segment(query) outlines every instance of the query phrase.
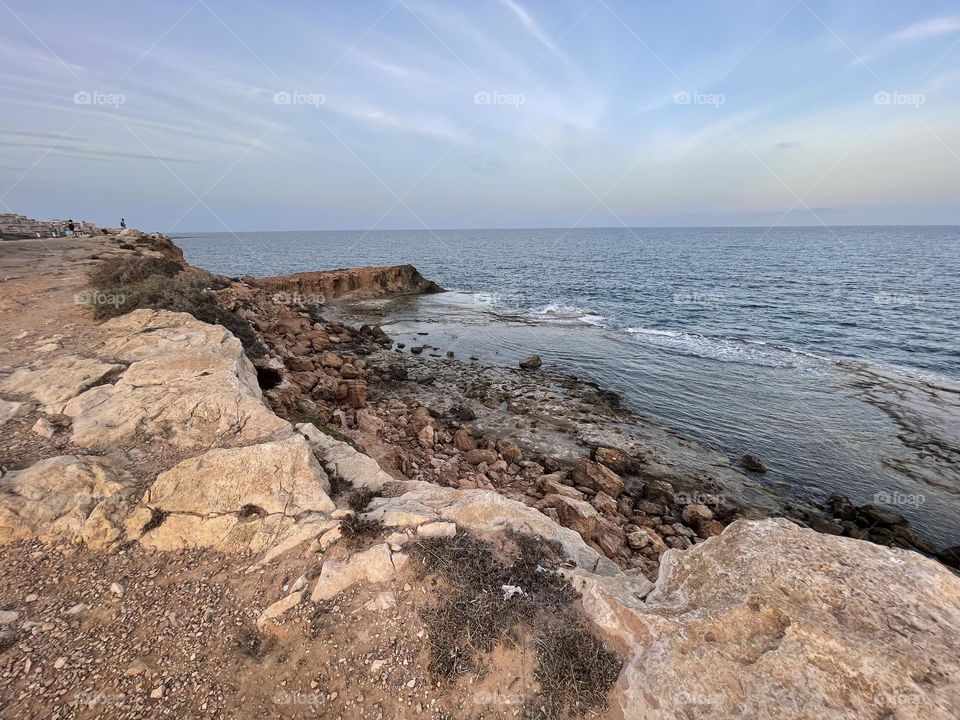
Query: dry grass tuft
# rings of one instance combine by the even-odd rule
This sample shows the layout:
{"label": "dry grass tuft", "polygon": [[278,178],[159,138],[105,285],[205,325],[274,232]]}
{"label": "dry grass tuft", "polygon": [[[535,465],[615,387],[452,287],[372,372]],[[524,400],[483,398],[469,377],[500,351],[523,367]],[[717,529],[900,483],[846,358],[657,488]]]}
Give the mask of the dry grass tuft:
{"label": "dry grass tuft", "polygon": [[[462,531],[453,538],[428,538],[407,546],[422,578],[431,574],[444,585],[441,602],[420,612],[428,629],[430,648],[429,670],[435,679],[446,683],[468,672],[480,672],[478,656],[492,651],[498,643],[513,640],[518,625],[529,629],[537,644],[538,667],[536,677],[542,688],[530,709],[543,707],[550,717],[559,717],[564,713],[577,714],[604,706],[607,692],[619,673],[621,662],[590,634],[583,620],[571,607],[576,595],[565,579],[552,569],[562,558],[559,549],[523,535],[510,536],[517,549],[505,563],[498,558],[491,545]],[[523,593],[507,598],[502,586],[522,587]],[[563,618],[560,628],[555,627],[551,618]],[[583,652],[583,657],[571,658],[571,654]]]}
{"label": "dry grass tuft", "polygon": [[341,539],[348,547],[354,550],[368,546],[384,535],[385,529],[380,521],[364,519],[354,515],[342,519],[340,523]]}

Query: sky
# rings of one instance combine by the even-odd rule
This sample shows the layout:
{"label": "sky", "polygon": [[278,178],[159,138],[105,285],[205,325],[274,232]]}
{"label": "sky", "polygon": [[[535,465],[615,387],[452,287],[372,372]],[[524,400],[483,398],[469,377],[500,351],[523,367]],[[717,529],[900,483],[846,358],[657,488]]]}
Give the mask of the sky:
{"label": "sky", "polygon": [[169,0],[151,3],[107,0],[0,0],[0,210],[46,219],[75,218],[115,227],[123,215],[130,226],[167,232],[336,229],[895,224],[960,224],[960,4],[935,0],[910,4],[897,0],[700,0],[672,3],[619,0],[271,0]]}

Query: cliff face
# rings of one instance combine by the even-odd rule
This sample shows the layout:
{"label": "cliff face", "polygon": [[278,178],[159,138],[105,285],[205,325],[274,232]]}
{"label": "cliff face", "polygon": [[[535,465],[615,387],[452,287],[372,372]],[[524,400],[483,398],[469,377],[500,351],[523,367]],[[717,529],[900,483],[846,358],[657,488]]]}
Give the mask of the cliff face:
{"label": "cliff face", "polygon": [[295,299],[305,303],[324,303],[337,300],[379,297],[385,295],[421,294],[442,292],[443,288],[422,276],[412,264],[394,266],[353,268],[263,278],[256,280],[256,285],[269,291],[299,296]]}

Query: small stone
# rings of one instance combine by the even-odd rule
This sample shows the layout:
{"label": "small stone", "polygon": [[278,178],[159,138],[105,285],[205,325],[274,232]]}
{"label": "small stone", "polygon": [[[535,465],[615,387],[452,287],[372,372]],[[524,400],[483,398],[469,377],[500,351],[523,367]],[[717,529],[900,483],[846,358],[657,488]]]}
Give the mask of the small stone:
{"label": "small stone", "polygon": [[29,593],[24,599],[25,602],[30,603],[37,601],[39,599],[39,595],[36,593]]}
{"label": "small stone", "polygon": [[57,431],[57,429],[46,417],[40,417],[32,428],[33,432],[45,438],[53,438]]}
{"label": "small stone", "polygon": [[137,677],[147,671],[148,667],[142,660],[136,659],[129,664],[124,674],[129,677]]}
{"label": "small stone", "polygon": [[153,689],[150,694],[151,699],[160,699],[164,697],[166,690],[165,685],[160,685]]}
{"label": "small stone", "polygon": [[124,587],[120,584],[115,582],[110,585],[110,592],[119,597],[124,594]]}
{"label": "small stone", "polygon": [[67,662],[67,657],[61,656],[55,661],[53,665],[54,669],[61,669],[65,666]]}
{"label": "small stone", "polygon": [[416,679],[412,679],[406,683],[406,686],[411,689],[415,687],[416,683]]}
{"label": "small stone", "polygon": [[519,368],[526,370],[536,370],[542,366],[542,359],[537,355],[533,355],[523,359],[519,363]]}
{"label": "small stone", "polygon": [[65,611],[65,615],[76,615],[84,612],[89,609],[89,605],[81,602],[74,605],[72,607]]}

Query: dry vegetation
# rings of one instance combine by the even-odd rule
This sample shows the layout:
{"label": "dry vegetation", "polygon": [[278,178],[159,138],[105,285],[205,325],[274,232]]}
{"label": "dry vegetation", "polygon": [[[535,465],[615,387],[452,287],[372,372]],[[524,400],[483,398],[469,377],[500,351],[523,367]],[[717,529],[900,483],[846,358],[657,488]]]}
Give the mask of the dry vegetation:
{"label": "dry vegetation", "polygon": [[200,321],[223,326],[232,332],[241,342],[248,357],[258,357],[266,351],[256,333],[248,321],[220,306],[212,292],[226,286],[226,280],[207,272],[193,268],[185,268],[178,262],[167,258],[132,256],[127,258],[106,260],[95,268],[90,275],[90,284],[105,301],[93,303],[94,316],[100,319],[118,316],[141,308],[159,309],[188,313]]}
{"label": "dry vegetation", "polygon": [[[430,646],[429,670],[436,680],[447,683],[468,672],[482,675],[481,658],[503,642],[522,642],[521,632],[532,634],[538,659],[535,676],[540,688],[538,695],[527,702],[526,713],[533,717],[573,717],[605,707],[607,693],[618,676],[622,662],[589,632],[583,619],[572,606],[577,596],[563,576],[554,570],[561,556],[557,549],[520,534],[509,536],[516,549],[508,563],[501,562],[491,544],[462,532],[451,538],[423,539],[409,547],[422,579],[431,576],[444,587],[438,604],[423,609],[421,615],[429,630]],[[508,586],[522,588],[520,593],[507,593]]]}

